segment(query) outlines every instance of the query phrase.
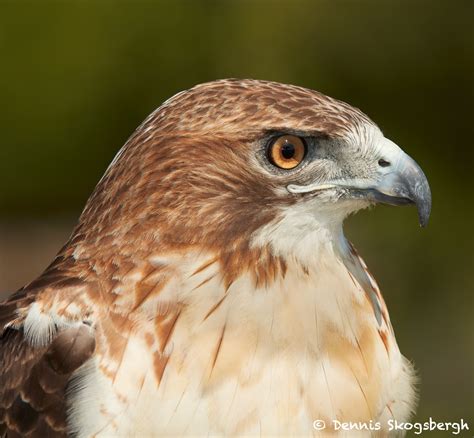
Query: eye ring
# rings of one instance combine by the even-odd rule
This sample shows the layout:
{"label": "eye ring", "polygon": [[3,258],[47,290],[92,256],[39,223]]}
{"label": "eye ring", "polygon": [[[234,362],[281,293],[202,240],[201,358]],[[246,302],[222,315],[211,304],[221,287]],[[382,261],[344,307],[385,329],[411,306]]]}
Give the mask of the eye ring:
{"label": "eye ring", "polygon": [[305,141],[300,137],[293,135],[283,135],[272,140],[268,148],[267,153],[269,161],[275,166],[281,169],[288,170],[296,168],[303,160],[306,155],[306,150],[307,150]]}

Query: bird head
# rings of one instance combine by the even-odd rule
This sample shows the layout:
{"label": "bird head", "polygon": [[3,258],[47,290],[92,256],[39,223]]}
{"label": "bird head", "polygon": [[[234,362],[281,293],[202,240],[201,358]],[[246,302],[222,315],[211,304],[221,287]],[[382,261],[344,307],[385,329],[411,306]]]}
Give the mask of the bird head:
{"label": "bird head", "polygon": [[348,214],[375,203],[398,205],[413,204],[417,206],[420,224],[426,225],[430,213],[431,197],[428,182],[421,168],[402,149],[385,137],[377,126],[363,113],[347,104],[314,91],[294,86],[255,80],[221,80],[197,86],[172,97],[148,117],[127,142],[109,168],[90,199],[81,219],[79,230],[102,245],[111,242],[122,250],[126,242],[147,238],[146,246],[158,245],[177,248],[184,245],[196,245],[208,248],[236,248],[263,239],[277,246],[276,239],[282,241],[304,239],[308,231],[315,227],[339,227]]}

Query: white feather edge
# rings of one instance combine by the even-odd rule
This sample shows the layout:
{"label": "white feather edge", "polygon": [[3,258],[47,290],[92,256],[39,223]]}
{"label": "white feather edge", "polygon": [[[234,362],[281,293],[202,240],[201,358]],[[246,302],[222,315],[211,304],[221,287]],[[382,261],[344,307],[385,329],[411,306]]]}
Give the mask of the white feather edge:
{"label": "white feather edge", "polygon": [[54,310],[54,308],[46,312],[41,307],[40,303],[36,302],[28,307],[23,324],[24,335],[28,343],[34,347],[42,347],[49,344],[61,328],[77,326],[84,323],[82,320],[70,320],[59,316]]}

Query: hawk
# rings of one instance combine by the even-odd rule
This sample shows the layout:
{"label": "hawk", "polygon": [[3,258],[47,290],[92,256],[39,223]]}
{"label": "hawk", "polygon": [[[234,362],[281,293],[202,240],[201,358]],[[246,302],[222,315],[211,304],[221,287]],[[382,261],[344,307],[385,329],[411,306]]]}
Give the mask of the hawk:
{"label": "hawk", "polygon": [[358,109],[317,92],[296,86],[256,80],[222,80],[198,85],[167,100],[144,121],[121,149],[94,190],[71,237],[42,275],[0,304],[0,434],[9,437],[219,435],[313,435],[315,420],[326,421],[326,433],[334,433],[334,421],[381,422],[383,430],[388,419],[408,420],[416,403],[413,366],[399,352],[384,300],[364,262],[343,234],[343,221],[349,214],[376,203],[417,205],[421,226],[427,223],[431,206],[430,188],[421,168]]}

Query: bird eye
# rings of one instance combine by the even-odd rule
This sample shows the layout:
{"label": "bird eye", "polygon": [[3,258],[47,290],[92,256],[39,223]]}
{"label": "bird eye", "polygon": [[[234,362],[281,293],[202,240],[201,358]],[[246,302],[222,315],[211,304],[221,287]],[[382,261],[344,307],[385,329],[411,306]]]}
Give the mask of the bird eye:
{"label": "bird eye", "polygon": [[302,161],[306,153],[306,146],[304,140],[299,137],[291,135],[283,135],[273,140],[268,149],[268,157],[272,164],[282,169],[288,170],[297,167]]}

